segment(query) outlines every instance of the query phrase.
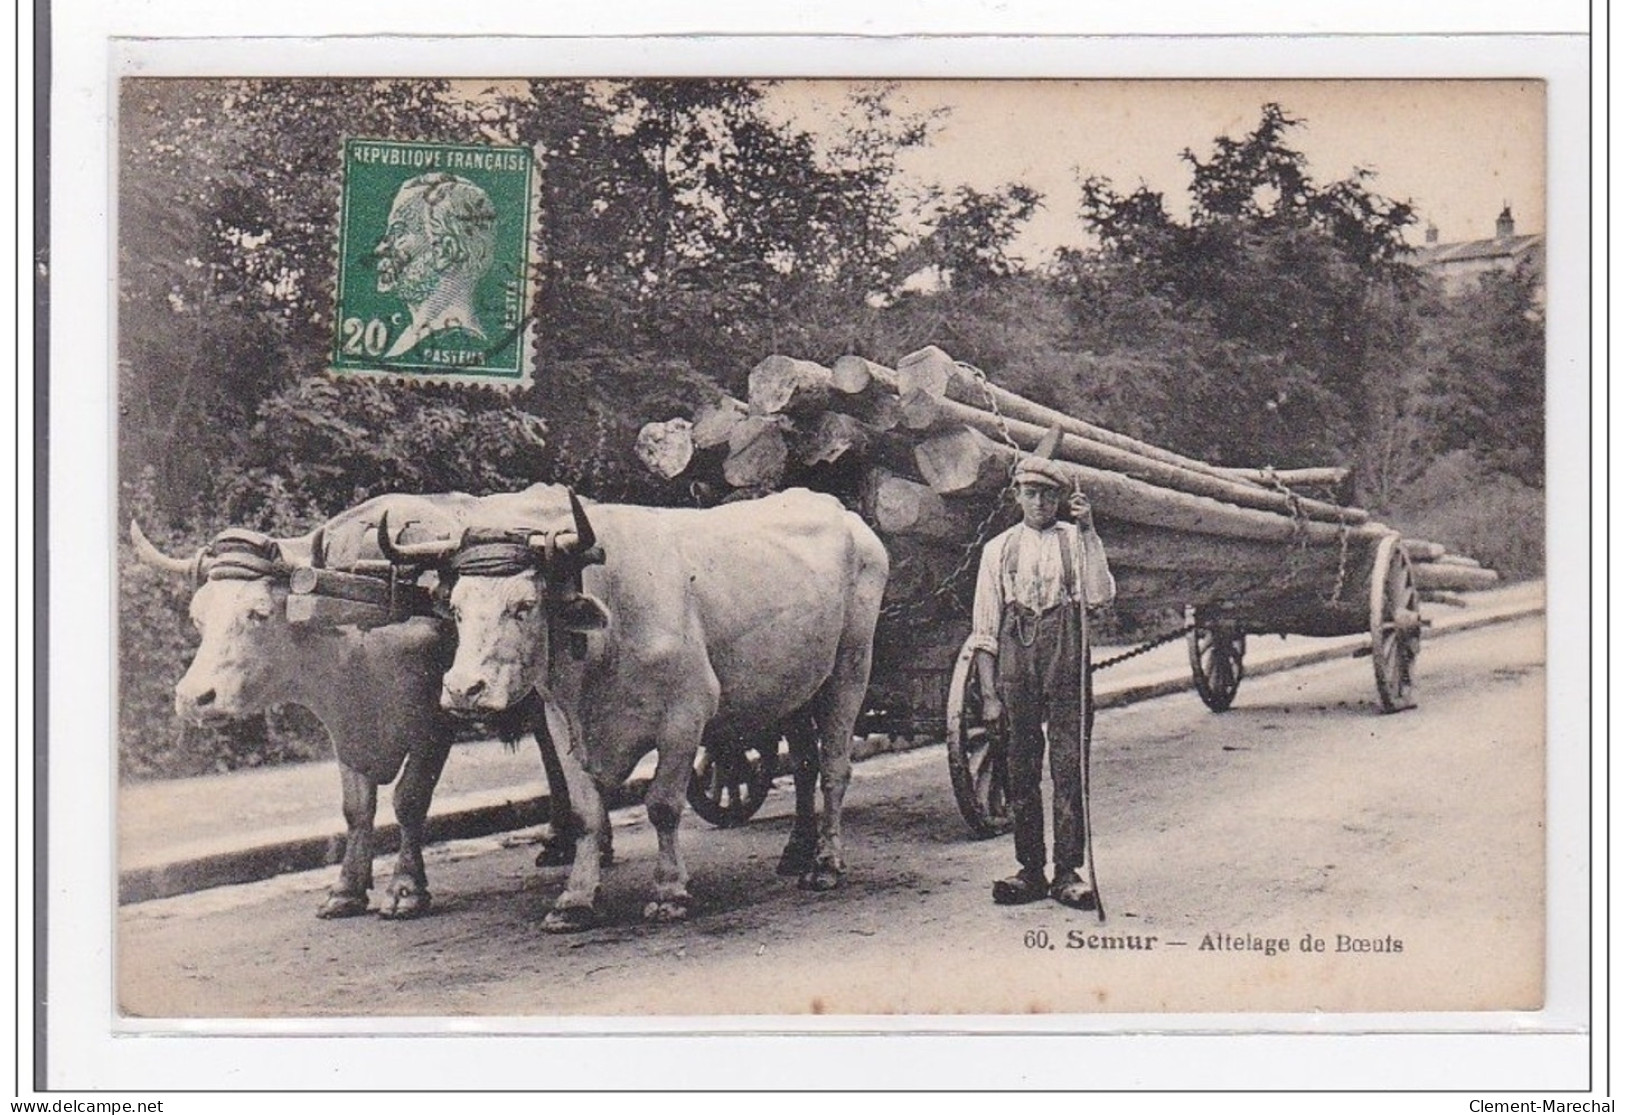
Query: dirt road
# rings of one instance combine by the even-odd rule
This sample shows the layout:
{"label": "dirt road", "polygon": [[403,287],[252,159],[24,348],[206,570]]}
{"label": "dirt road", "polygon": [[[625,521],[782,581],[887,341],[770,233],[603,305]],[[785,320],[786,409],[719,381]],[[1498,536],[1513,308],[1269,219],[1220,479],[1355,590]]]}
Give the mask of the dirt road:
{"label": "dirt road", "polygon": [[787,785],[746,828],[717,832],[690,816],[682,833],[696,907],[687,925],[643,926],[637,916],[652,883],[654,836],[638,809],[616,817],[617,866],[605,878],[605,926],[573,937],[544,936],[537,925],[564,882],[561,870],[532,867],[533,847],[513,840],[466,841],[431,850],[435,914],[418,922],[320,921],[312,917],[331,870],[124,907],[118,911],[120,1003],[128,1016],[151,1017],[559,1015],[1463,1009],[1539,1007],[1543,970],[1545,624],[1537,617],[1428,643],[1420,665],[1421,709],[1377,716],[1368,661],[1344,661],[1247,681],[1231,712],[1215,717],[1188,693],[1104,714],[1097,725],[1093,811],[1106,922],[1047,903],[1015,909],[992,906],[988,885],[1013,867],[1010,840],[971,841],[953,803],[940,746],[860,764],[847,800],[848,882],[836,893],[805,894],[772,872],[790,823]]}

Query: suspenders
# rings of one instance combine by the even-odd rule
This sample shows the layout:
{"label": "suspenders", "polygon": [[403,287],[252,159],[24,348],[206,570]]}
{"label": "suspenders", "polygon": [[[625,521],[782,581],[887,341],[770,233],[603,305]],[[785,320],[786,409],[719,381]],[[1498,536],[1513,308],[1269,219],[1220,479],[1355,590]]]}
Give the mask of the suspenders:
{"label": "suspenders", "polygon": [[[1057,604],[1074,604],[1081,598],[1080,583],[1073,546],[1070,537],[1058,524],[1054,529],[1060,532],[1060,543],[1063,597]],[[1019,530],[1006,536],[1001,558],[1001,576],[1005,586],[1015,585],[1019,553]],[[1006,603],[1014,603],[1007,598]]]}

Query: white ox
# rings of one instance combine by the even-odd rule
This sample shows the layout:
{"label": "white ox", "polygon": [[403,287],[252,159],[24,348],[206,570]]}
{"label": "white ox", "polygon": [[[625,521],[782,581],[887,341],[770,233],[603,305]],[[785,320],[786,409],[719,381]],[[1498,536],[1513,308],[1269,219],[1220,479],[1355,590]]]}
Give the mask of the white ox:
{"label": "white ox", "polygon": [[540,693],[550,734],[560,746],[572,800],[580,805],[578,849],[566,888],[542,926],[552,932],[591,926],[600,879],[599,857],[589,853],[603,824],[602,793],[622,784],[650,749],[659,753],[645,805],[660,842],[655,894],[643,912],[651,921],[683,918],[690,900],[677,834],[686,788],[702,737],[770,732],[794,713],[808,712],[821,742],[815,776],[822,779],[823,813],[814,831],[809,764],[798,763],[798,812],[780,872],[799,874],[804,888],[833,888],[842,872],[841,806],[850,776],[853,732],[868,683],[874,631],[888,574],[888,554],[872,530],[830,496],[796,490],[704,510],[597,505],[588,512],[566,491],[571,510],[550,520],[524,519],[482,505],[469,521],[485,525],[441,544],[398,545],[381,526],[380,549],[409,568],[434,565],[450,583],[449,603],[458,631],[457,654],[443,681],[442,703],[460,714],[488,714]]}
{"label": "white ox", "polygon": [[[340,768],[346,840],[339,878],[317,913],[324,919],[365,914],[372,881],[374,823],[379,786],[395,780],[394,808],[401,832],[396,865],[379,914],[400,919],[426,913],[431,901],[421,852],[427,813],[452,740],[454,722],[440,706],[441,677],[451,658],[451,626],[439,618],[416,616],[392,622],[376,607],[338,603],[321,622],[291,622],[287,613],[291,574],[300,567],[352,568],[357,561],[379,560],[376,525],[388,515],[432,534],[459,528],[464,515],[481,501],[459,492],[429,496],[391,495],[372,499],[336,516],[310,535],[275,540],[243,530],[226,531],[188,560],[163,555],[132,523],[132,541],[142,562],[196,581],[189,614],[201,637],[198,649],[175,689],[176,714],[192,724],[207,725],[261,713],[280,703],[300,704],[315,713],[329,733]],[[559,765],[539,721],[534,725],[553,793],[555,834],[569,810]],[[540,487],[486,501],[521,515],[557,505],[553,490]],[[565,862],[545,848],[539,862]],[[514,737],[530,723],[504,725]]]}

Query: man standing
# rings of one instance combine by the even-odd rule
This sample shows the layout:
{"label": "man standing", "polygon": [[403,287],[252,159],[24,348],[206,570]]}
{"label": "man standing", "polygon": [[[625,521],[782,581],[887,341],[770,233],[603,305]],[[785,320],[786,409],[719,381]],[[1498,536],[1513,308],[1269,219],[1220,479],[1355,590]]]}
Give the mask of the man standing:
{"label": "man standing", "polygon": [[[1018,873],[993,884],[994,902],[1006,905],[1028,903],[1049,896],[1070,908],[1094,909],[1097,897],[1077,873],[1087,862],[1081,738],[1082,666],[1088,639],[1086,606],[1104,605],[1114,598],[1115,586],[1087,499],[1075,488],[1068,503],[1076,524],[1057,522],[1062,491],[1072,486],[1063,470],[1041,450],[1019,463],[1013,482],[1023,521],[992,539],[983,550],[974,602],[972,638],[986,721],[1009,716],[1008,768]],[[1055,871],[1053,885],[1046,878],[1046,850],[1041,782],[1047,728],[1053,796]]]}

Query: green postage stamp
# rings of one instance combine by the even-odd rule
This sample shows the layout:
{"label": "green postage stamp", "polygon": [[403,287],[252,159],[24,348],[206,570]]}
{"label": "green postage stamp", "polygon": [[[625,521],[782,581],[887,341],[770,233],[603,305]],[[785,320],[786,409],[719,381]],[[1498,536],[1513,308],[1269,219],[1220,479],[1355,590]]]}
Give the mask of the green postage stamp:
{"label": "green postage stamp", "polygon": [[514,387],[530,383],[530,255],[536,218],[535,165],[527,148],[348,139],[344,145],[342,206],[331,369],[336,373],[385,375],[401,379]]}

